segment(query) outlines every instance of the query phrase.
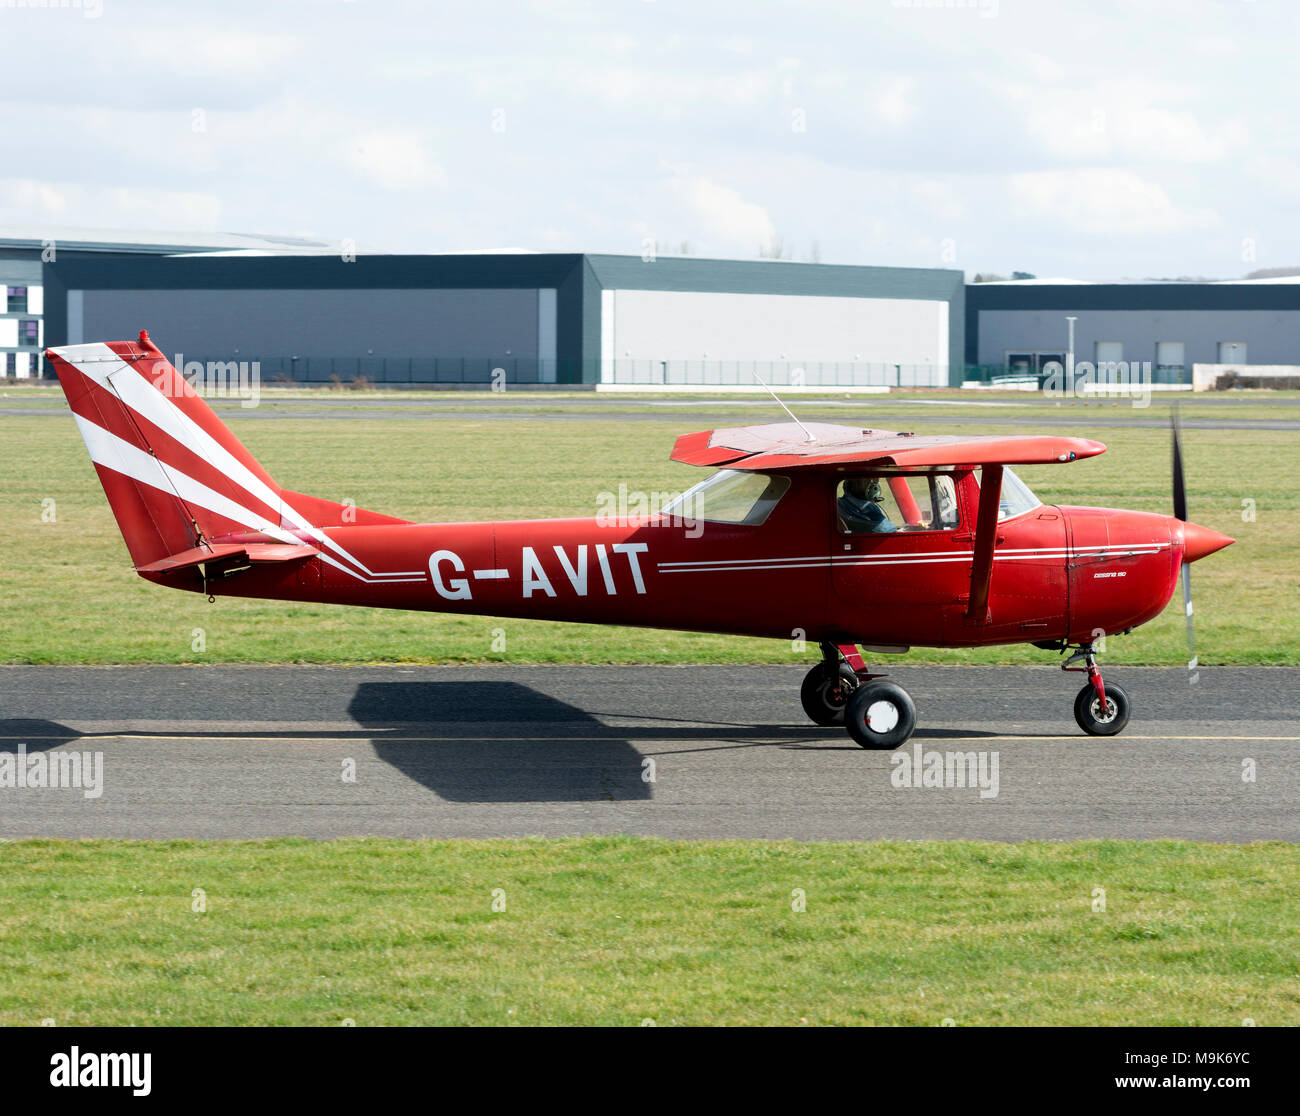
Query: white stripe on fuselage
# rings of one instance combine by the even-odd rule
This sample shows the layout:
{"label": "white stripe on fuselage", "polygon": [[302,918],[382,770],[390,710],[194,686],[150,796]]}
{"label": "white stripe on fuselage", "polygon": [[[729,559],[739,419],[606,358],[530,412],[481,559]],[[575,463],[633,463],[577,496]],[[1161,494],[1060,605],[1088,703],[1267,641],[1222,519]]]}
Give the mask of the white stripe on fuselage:
{"label": "white stripe on fuselage", "polygon": [[116,395],[125,405],[190,450],[283,519],[287,519],[314,539],[330,547],[369,576],[383,578],[422,574],[415,570],[377,574],[303,516],[218,442],[156,387],[132,364],[124,360],[106,344],[96,343],[51,350],[102,387]]}
{"label": "white stripe on fuselage", "polygon": [[[262,532],[282,542],[297,545],[302,542],[301,538],[165,463],[114,434],[74,413],[74,417],[92,459],[97,464],[155,489],[169,496],[177,496],[186,503],[196,505],[250,529]],[[361,575],[322,553],[321,559],[355,579],[370,583],[386,584],[398,581],[426,581],[425,577],[374,579]]]}
{"label": "white stripe on fuselage", "polygon": [[[738,572],[787,569],[804,569],[880,565],[962,563],[973,561],[974,551],[946,551],[891,555],[830,555],[786,558],[702,560],[658,563],[660,573]],[[1062,560],[1073,554],[1099,558],[1112,557],[1117,558],[1156,553],[1170,547],[1166,542],[1126,546],[1093,546],[1077,548],[1021,548],[995,551],[994,559],[1005,561]]]}

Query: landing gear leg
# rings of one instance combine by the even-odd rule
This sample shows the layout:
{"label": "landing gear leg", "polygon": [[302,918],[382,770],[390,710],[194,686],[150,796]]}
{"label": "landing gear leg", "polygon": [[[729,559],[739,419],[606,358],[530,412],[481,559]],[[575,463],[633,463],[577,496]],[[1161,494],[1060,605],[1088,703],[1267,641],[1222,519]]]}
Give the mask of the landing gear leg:
{"label": "landing gear leg", "polygon": [[844,724],[851,738],[864,749],[893,749],[906,742],[915,728],[915,710],[912,700],[905,690],[882,676],[870,673],[855,644],[821,642],[822,661],[810,670],[801,687],[801,703],[810,719],[820,725]]}
{"label": "landing gear leg", "polygon": [[915,727],[915,709],[911,697],[901,687],[882,676],[869,673],[855,645],[847,644],[834,648],[855,671],[857,683],[845,706],[844,723],[849,735],[860,747],[872,750],[897,748],[910,737]]}
{"label": "landing gear leg", "polygon": [[823,658],[806,676],[802,685],[800,697],[805,712],[814,723],[825,726],[844,723],[845,709],[850,696],[858,686],[860,680],[854,664],[841,656],[841,649],[833,643],[823,642],[820,646]]}
{"label": "landing gear leg", "polygon": [[[1130,707],[1127,693],[1115,683],[1105,684],[1096,662],[1094,645],[1090,643],[1082,646],[1062,664],[1062,671],[1086,672],[1088,681],[1075,698],[1074,713],[1076,721],[1085,732],[1091,735],[1112,736],[1121,732],[1128,722]],[[1072,665],[1081,661],[1085,663],[1083,667]]]}

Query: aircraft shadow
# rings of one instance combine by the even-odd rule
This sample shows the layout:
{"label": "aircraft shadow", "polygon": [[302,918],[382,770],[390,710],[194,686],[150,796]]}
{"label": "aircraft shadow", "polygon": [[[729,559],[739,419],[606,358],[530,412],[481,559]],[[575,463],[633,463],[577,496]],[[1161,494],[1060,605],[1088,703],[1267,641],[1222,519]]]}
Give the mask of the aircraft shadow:
{"label": "aircraft shadow", "polygon": [[[643,779],[645,758],[657,752],[636,747],[637,741],[700,741],[703,749],[675,748],[666,751],[719,751],[764,748],[858,749],[841,728],[820,729],[812,725],[659,724],[627,727],[605,724],[590,712],[519,683],[495,680],[454,682],[426,681],[365,682],[358,685],[347,711],[369,736],[379,758],[448,801],[479,802],[635,801],[653,798],[653,784]],[[917,730],[917,737],[933,740],[997,735],[989,732],[938,728]],[[800,739],[772,740],[796,732]]]}
{"label": "aircraft shadow", "polygon": [[44,719],[28,718],[0,719],[0,752],[16,753],[20,747],[28,753],[50,750],[75,741],[83,739],[83,734],[57,722]]}
{"label": "aircraft shadow", "polygon": [[[652,797],[652,784],[643,779],[643,757],[622,733],[607,728],[585,711],[523,685],[505,681],[445,682],[396,681],[359,683],[348,708],[355,722],[369,729],[377,756],[449,802],[590,802],[646,800]],[[485,727],[481,735],[472,730],[479,723]],[[409,738],[418,730],[423,738]]]}

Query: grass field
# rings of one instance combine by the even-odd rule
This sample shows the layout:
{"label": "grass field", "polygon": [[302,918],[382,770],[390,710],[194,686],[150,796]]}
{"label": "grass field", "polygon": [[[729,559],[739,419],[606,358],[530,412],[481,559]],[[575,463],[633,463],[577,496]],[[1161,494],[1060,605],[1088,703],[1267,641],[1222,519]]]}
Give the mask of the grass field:
{"label": "grass field", "polygon": [[[195,1025],[604,1024],[943,1025],[1227,1025],[1300,1025],[1300,986],[1294,945],[1294,900],[1300,884],[1300,848],[1282,844],[1237,847],[1170,842],[814,844],[589,838],[556,841],[159,843],[26,841],[0,844],[0,1025]],[[794,911],[796,888],[807,909]]]}
{"label": "grass field", "polygon": [[[0,500],[0,553],[5,563],[0,611],[0,662],[73,663],[283,661],[327,662],[781,662],[796,658],[786,643],[704,635],[226,599],[210,607],[200,596],[157,588],[132,574],[122,541],[78,434],[66,411],[0,419],[4,460],[23,464],[8,471]],[[517,420],[321,418],[255,419],[233,405],[221,414],[282,485],[422,522],[597,514],[599,493],[619,486],[655,491],[685,489],[705,473],[666,460],[675,435],[710,423],[696,413],[671,413],[663,422],[521,417]],[[1238,544],[1194,567],[1200,658],[1206,664],[1291,664],[1300,662],[1300,559],[1300,500],[1288,474],[1294,431],[1190,430],[1186,436],[1191,518],[1237,537]],[[1163,402],[1146,411],[1080,408],[1079,434],[1097,436],[1111,447],[1103,457],[1066,466],[1025,468],[1020,472],[1045,501],[1169,511],[1168,432],[1152,428],[1089,429],[1084,414],[1162,415]],[[1179,664],[1186,658],[1179,602],[1131,637],[1111,640],[1106,657],[1112,663]],[[1047,660],[1044,653],[1022,646],[965,652],[914,650],[911,662],[1019,663]],[[998,412],[966,409],[953,417],[953,430],[992,434]],[[492,652],[492,629],[506,628],[508,653]],[[12,397],[58,401],[47,388],[11,393]],[[887,420],[890,407],[863,402],[872,422]],[[1265,416],[1293,417],[1294,408],[1264,407]],[[770,416],[749,409],[734,421],[759,422]],[[1243,521],[1243,501],[1253,501],[1254,521]],[[195,628],[204,629],[204,651],[195,651]]]}
{"label": "grass field", "polygon": [[[1300,985],[1294,945],[1300,846],[1098,841],[1056,844],[675,842],[628,837],[522,841],[0,842],[0,1025],[426,1024],[1125,1025],[1300,1025]],[[136,577],[73,422],[46,388],[1,394],[33,403],[31,415],[0,418],[0,445],[9,468],[0,498],[0,662],[568,662],[794,661],[786,643],[660,632],[230,600],[210,606],[194,595],[164,591]],[[509,421],[360,418],[251,418],[237,407],[220,408],[232,428],[284,486],[421,521],[595,514],[603,489],[681,490],[704,474],[666,460],[674,435],[713,424],[765,422],[762,410],[666,410],[663,422],[557,416],[562,399],[545,399]],[[1199,651],[1204,663],[1299,663],[1300,503],[1287,477],[1294,431],[1188,431],[1191,518],[1236,536],[1239,544],[1195,567]],[[1151,428],[1089,429],[1082,416],[1142,413],[1080,406],[1080,432],[1111,446],[1101,459],[1020,471],[1044,500],[1169,511],[1168,432]],[[1180,663],[1186,658],[1179,608],[1107,649],[1109,662]],[[912,653],[911,661],[1029,662],[1051,658],[1024,648]],[[934,406],[956,431],[997,432],[998,410]],[[823,417],[888,426],[900,407],[873,400]],[[1293,410],[1250,401],[1233,418],[1293,417]],[[507,628],[509,653],[491,652],[491,630]],[[439,395],[439,410],[464,409],[466,400]],[[313,396],[284,393],[286,412]],[[206,651],[192,649],[197,627],[204,628]]]}

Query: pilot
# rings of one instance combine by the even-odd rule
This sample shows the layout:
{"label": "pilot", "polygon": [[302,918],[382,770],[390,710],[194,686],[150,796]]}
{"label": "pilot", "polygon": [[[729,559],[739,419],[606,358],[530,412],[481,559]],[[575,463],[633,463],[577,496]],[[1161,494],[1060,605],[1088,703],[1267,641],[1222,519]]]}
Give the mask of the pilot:
{"label": "pilot", "polygon": [[854,533],[889,533],[898,529],[887,516],[881,506],[882,496],[879,481],[871,477],[850,477],[844,483],[843,492],[838,501],[838,512],[847,532]]}

